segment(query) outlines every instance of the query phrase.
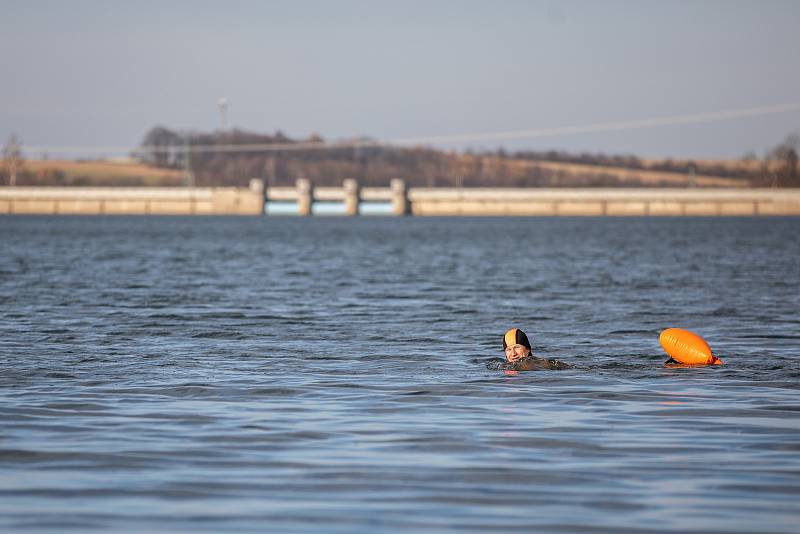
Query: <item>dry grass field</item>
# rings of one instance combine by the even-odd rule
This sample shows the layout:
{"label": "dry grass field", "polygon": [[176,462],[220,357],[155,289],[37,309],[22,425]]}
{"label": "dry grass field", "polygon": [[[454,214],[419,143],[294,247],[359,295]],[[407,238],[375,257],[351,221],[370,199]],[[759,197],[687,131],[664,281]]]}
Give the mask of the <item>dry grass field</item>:
{"label": "dry grass field", "polygon": [[[518,161],[517,165],[537,166],[541,168],[556,171],[560,171],[573,175],[607,175],[615,177],[622,183],[628,183],[632,185],[653,186],[668,186],[679,187],[689,185],[689,176],[685,173],[638,169],[630,169],[617,167],[572,163],[550,162]],[[749,183],[745,180],[697,174],[694,177],[694,184],[699,187],[748,187]]]}
{"label": "dry grass field", "polygon": [[[120,162],[100,160],[83,161],[61,160],[26,160],[22,169],[32,175],[32,181],[36,183],[57,181],[62,183],[52,185],[107,186],[175,186],[184,185],[184,173],[180,170],[165,169],[157,168],[133,162]],[[5,162],[0,159],[0,167],[5,168]]]}
{"label": "dry grass field", "polygon": [[[185,186],[185,173],[181,170],[157,168],[134,162],[123,162],[103,160],[80,161],[64,160],[25,160],[23,170],[27,178],[18,180],[19,185],[113,186]],[[579,185],[587,177],[605,176],[616,180],[618,186],[680,187],[689,185],[689,177],[686,173],[574,163],[505,159],[502,165],[513,174],[523,174],[531,169],[537,168],[559,176],[556,183],[551,185],[562,186]],[[701,187],[749,187],[748,180],[696,174],[694,178],[694,185]],[[732,169],[741,168],[746,162],[733,160],[729,161],[713,161],[717,165]],[[461,156],[461,163],[471,164],[475,156]],[[644,165],[658,164],[658,160],[643,160]],[[492,158],[484,159],[484,163],[490,167]],[[5,169],[5,162],[0,159],[0,169]]]}
{"label": "dry grass field", "polygon": [[[656,160],[643,161],[644,168],[633,168],[587,163],[547,161],[543,160],[499,158],[491,156],[459,155],[459,165],[461,174],[468,177],[475,167],[481,168],[484,175],[506,176],[506,185],[518,182],[524,183],[526,176],[537,175],[543,176],[545,185],[555,187],[581,187],[601,185],[611,187],[683,187],[692,185],[699,187],[750,187],[750,182],[747,178],[737,177],[726,177],[698,172],[692,177],[686,172],[647,168],[664,162]],[[733,173],[751,169],[743,167],[743,162],[735,160],[718,163],[717,167]]]}
{"label": "dry grass field", "polygon": [[[702,167],[715,167],[724,168],[733,171],[739,171],[756,172],[763,167],[763,161],[758,159],[732,159],[728,160],[712,159],[697,159],[691,161]],[[662,162],[663,160],[648,158],[641,158],[642,163],[646,166],[656,165]],[[678,165],[687,165],[691,160],[674,159],[673,162]],[[780,163],[772,161],[772,167]]]}

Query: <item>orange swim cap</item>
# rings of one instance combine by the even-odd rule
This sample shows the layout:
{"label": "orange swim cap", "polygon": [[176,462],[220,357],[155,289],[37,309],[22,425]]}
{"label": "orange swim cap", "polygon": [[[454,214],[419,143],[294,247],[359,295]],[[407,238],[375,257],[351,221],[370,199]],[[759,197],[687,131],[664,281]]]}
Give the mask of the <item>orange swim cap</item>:
{"label": "orange swim cap", "polygon": [[503,349],[507,348],[508,346],[512,346],[518,344],[522,345],[531,350],[531,345],[525,333],[519,329],[515,328],[512,328],[505,333],[503,339]]}

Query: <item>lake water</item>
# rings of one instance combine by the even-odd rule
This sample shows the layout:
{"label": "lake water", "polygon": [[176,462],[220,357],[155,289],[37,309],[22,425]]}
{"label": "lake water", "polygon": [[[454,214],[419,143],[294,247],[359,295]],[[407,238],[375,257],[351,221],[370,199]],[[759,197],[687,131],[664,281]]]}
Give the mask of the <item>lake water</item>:
{"label": "lake water", "polygon": [[[1,217],[0,222],[0,530],[203,531],[293,531],[507,530],[557,532],[798,532],[800,512],[800,218],[315,218]],[[657,335],[672,325],[704,335],[725,366],[666,370]],[[502,333],[513,326],[527,331],[537,355],[569,362],[573,369],[507,375],[486,366],[502,354]]]}

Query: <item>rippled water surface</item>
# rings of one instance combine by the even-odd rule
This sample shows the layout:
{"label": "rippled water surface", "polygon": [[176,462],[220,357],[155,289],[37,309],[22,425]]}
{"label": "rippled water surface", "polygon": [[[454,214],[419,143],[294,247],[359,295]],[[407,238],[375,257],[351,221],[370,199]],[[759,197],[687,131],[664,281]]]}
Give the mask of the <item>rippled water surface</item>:
{"label": "rippled water surface", "polygon": [[[800,219],[645,219],[207,218],[2,217],[0,233],[0,530],[264,531],[533,530],[552,532],[797,532],[800,515]],[[684,327],[703,335],[726,364],[722,368],[666,369],[657,339],[661,328]],[[507,375],[486,366],[501,354],[502,332],[515,325],[527,331],[538,355],[571,363],[573,369]]]}

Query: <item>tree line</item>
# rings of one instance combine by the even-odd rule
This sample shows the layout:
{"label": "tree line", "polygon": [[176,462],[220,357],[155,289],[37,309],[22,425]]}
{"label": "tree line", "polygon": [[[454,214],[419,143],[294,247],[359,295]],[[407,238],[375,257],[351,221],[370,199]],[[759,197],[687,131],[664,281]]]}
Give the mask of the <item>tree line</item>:
{"label": "tree line", "polygon": [[[363,146],[355,146],[306,149],[309,144],[323,144],[324,140],[316,133],[307,139],[292,139],[279,131],[271,135],[237,130],[198,133],[177,132],[158,125],[145,134],[138,157],[143,162],[161,167],[190,169],[198,185],[246,185],[250,178],[262,178],[270,185],[293,185],[297,177],[304,177],[321,186],[339,186],[344,178],[355,178],[364,186],[384,186],[393,178],[401,177],[411,186],[435,187],[442,186],[487,187],[632,186],[675,185],[637,179],[635,171],[656,171],[736,179],[753,186],[800,187],[798,164],[799,135],[790,136],[760,160],[751,154],[735,165],[690,160],[678,161],[673,160],[645,161],[633,155],[579,154],[560,151],[506,151],[462,152],[437,150],[429,147],[394,147],[369,143],[370,139],[361,139]],[[207,150],[210,146],[273,145],[277,149],[268,151],[230,152]],[[542,165],[546,163],[566,163],[584,166],[567,169]],[[204,147],[204,151],[190,153],[187,163],[186,147]],[[614,169],[634,171],[623,176]]]}

